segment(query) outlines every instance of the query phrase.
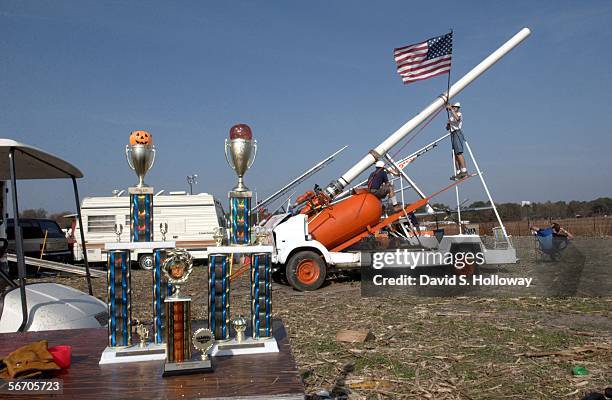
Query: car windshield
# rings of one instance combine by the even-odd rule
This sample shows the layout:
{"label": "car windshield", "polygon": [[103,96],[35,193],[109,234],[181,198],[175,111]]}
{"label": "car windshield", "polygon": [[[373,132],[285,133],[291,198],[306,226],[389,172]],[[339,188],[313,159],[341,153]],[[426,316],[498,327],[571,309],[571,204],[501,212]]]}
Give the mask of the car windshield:
{"label": "car windshield", "polygon": [[[20,221],[20,226],[22,227],[23,239],[35,239],[44,238],[45,234],[47,230],[47,238],[64,238],[65,236],[57,223],[53,221],[43,220],[31,220],[25,219]],[[15,240],[14,229],[14,221],[11,219],[7,221],[7,226],[6,231],[8,240]]]}
{"label": "car windshield", "polygon": [[63,238],[66,236],[65,235],[56,222],[52,221],[40,221],[39,224],[44,236],[45,231],[47,231],[47,237],[50,238]]}

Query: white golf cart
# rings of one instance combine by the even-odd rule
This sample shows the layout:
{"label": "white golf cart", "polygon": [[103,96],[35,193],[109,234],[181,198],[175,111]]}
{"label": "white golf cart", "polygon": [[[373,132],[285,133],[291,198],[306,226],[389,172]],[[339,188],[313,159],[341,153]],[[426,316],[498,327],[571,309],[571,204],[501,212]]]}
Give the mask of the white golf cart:
{"label": "white golf cart", "polygon": [[[23,235],[19,220],[19,211],[17,189],[17,180],[46,179],[72,179],[83,250],[85,246],[83,235],[80,205],[76,179],[84,177],[82,172],[70,163],[40,149],[9,139],[0,139],[0,280],[5,290],[0,290],[0,333],[102,327],[108,324],[107,304],[92,296],[91,276],[87,259],[84,259],[84,270],[88,285],[89,295],[70,287],[54,283],[42,283],[26,284],[26,258],[24,254]],[[7,180],[11,185],[12,207],[14,221],[13,225],[15,241],[15,256],[17,267],[17,280],[11,278],[8,266],[6,230],[8,216],[7,205]],[[69,270],[69,266],[65,266],[63,270]]]}

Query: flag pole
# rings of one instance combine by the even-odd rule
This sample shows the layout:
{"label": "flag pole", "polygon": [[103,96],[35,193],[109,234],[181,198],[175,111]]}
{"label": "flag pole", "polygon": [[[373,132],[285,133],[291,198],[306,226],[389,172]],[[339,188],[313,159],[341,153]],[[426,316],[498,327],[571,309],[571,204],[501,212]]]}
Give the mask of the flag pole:
{"label": "flag pole", "polygon": [[[451,63],[448,74],[447,83],[446,103],[447,105],[449,104],[450,84],[451,79],[452,63],[452,56],[451,59]],[[450,30],[451,40],[452,40],[453,31],[452,27]],[[447,118],[449,114],[447,109]],[[452,46],[452,41],[451,44]]]}

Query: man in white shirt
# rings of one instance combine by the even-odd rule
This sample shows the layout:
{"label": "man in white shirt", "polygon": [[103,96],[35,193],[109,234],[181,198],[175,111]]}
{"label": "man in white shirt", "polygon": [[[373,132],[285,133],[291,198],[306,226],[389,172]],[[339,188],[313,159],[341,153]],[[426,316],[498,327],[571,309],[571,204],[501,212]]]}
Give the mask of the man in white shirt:
{"label": "man in white shirt", "polygon": [[461,129],[462,127],[462,114],[460,111],[461,104],[457,102],[451,106],[447,103],[446,107],[449,111],[449,119],[446,127],[450,132],[452,147],[455,157],[455,164],[456,174],[450,178],[452,180],[459,180],[465,178],[468,174],[465,159],[463,153],[465,140]]}

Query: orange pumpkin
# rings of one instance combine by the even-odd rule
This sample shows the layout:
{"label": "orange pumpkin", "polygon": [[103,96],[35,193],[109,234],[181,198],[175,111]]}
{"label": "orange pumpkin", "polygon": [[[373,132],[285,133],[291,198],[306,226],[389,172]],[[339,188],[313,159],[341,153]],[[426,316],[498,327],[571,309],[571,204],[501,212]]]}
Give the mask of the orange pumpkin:
{"label": "orange pumpkin", "polygon": [[130,145],[142,144],[145,145],[151,145],[153,144],[152,135],[147,132],[148,131],[141,130],[138,130],[131,132],[129,140]]}

